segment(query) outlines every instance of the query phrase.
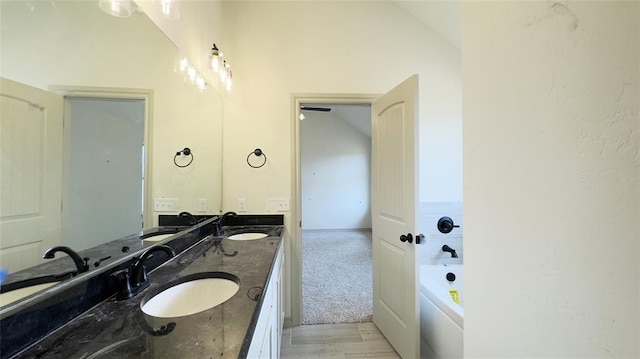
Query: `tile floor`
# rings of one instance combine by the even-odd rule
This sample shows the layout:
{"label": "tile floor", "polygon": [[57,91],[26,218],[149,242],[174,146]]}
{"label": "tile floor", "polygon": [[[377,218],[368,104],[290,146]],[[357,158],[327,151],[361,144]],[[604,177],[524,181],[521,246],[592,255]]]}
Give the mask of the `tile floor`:
{"label": "tile floor", "polygon": [[306,325],[284,329],[282,339],[281,358],[386,358],[400,358],[399,356],[378,329],[372,321],[362,323],[325,324],[317,325]]}

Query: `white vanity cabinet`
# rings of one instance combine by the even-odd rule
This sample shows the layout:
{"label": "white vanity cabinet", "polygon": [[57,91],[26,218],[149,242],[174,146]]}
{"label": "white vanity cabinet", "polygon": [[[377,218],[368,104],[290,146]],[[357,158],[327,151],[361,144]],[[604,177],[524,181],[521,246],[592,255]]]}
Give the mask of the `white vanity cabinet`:
{"label": "white vanity cabinet", "polygon": [[264,297],[261,309],[251,343],[247,355],[247,359],[252,359],[269,358],[274,359],[279,358],[280,354],[282,332],[284,319],[284,256],[283,249],[284,245],[281,243],[276,255],[272,273],[264,292]]}

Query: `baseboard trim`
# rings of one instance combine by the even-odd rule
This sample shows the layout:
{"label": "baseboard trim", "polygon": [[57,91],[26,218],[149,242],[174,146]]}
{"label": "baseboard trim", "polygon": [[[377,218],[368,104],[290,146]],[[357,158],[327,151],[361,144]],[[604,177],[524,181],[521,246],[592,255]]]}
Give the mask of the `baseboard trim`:
{"label": "baseboard trim", "polygon": [[372,229],[370,228],[354,228],[350,229],[302,229],[302,232],[336,232],[355,231],[372,231]]}
{"label": "baseboard trim", "polygon": [[283,326],[285,329],[288,328],[293,327],[293,322],[291,317],[285,317],[284,320]]}

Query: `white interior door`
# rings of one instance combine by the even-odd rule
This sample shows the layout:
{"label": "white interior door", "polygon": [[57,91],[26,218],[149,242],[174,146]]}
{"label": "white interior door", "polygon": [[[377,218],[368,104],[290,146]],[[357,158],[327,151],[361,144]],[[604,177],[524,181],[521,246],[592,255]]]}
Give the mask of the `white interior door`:
{"label": "white interior door", "polygon": [[41,263],[43,253],[48,248],[61,243],[61,209],[63,130],[63,100],[62,96],[2,78],[0,84],[0,144],[1,158],[0,167],[0,266],[14,272]]}
{"label": "white interior door", "polygon": [[[373,315],[375,323],[402,358],[419,358],[419,303],[417,291],[419,276],[415,236],[417,232],[418,186],[417,176],[418,152],[418,76],[414,75],[377,100],[372,105],[372,223],[373,255]],[[408,240],[401,241],[401,235],[414,237],[411,244]]]}

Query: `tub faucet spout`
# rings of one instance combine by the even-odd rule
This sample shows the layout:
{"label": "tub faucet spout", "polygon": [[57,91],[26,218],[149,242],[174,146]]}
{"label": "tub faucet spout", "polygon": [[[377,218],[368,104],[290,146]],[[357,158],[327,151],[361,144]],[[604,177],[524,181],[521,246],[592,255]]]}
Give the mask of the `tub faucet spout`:
{"label": "tub faucet spout", "polygon": [[455,250],[447,245],[446,244],[442,246],[442,250],[443,252],[447,252],[451,254],[451,258],[458,258],[458,256]]}

